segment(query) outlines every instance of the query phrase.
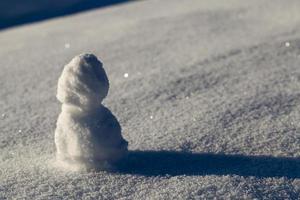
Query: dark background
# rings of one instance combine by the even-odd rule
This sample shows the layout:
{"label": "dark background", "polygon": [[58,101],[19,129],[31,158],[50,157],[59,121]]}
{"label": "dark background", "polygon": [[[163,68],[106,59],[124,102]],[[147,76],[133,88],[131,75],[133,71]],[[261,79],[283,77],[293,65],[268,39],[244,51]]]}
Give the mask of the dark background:
{"label": "dark background", "polygon": [[128,1],[130,0],[2,0],[0,3],[0,29],[3,29],[18,25],[44,20],[50,18],[61,16],[83,11],[85,10],[97,8],[111,5]]}

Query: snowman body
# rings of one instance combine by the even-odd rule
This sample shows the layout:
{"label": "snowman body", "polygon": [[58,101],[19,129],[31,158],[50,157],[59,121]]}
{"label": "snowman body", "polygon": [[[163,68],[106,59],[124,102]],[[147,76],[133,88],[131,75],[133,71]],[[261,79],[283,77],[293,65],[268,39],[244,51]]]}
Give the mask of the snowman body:
{"label": "snowman body", "polygon": [[121,134],[121,127],[115,116],[111,113],[109,109],[102,105],[102,101],[106,96],[108,92],[109,83],[101,62],[93,55],[89,54],[84,54],[76,57],[65,67],[58,83],[58,88],[57,97],[62,104],[62,110],[58,118],[55,134],[55,141],[57,152],[57,161],[62,164],[77,168],[93,168],[98,167],[106,168],[108,163],[111,164],[119,160],[126,155],[128,143],[123,138]]}

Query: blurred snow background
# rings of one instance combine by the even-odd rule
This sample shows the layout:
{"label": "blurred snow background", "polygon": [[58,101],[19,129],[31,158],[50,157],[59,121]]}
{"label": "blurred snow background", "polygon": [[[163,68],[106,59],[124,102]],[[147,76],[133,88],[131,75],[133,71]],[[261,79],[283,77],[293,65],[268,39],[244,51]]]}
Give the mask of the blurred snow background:
{"label": "blurred snow background", "polygon": [[[299,1],[261,0],[248,1],[188,0],[148,0],[113,6],[1,31],[0,36],[0,112],[0,199],[24,198],[29,199],[97,198],[104,199],[189,199],[209,198],[226,199],[232,198],[253,199],[300,199],[300,91],[300,26]],[[55,97],[58,78],[64,66],[73,56],[85,52],[92,52],[102,60],[111,84],[110,92],[104,103],[118,118],[123,130],[122,136],[129,142],[130,156],[121,166],[118,173],[99,172],[77,173],[59,171],[51,165],[55,155],[54,136],[55,125],[61,106]]]}

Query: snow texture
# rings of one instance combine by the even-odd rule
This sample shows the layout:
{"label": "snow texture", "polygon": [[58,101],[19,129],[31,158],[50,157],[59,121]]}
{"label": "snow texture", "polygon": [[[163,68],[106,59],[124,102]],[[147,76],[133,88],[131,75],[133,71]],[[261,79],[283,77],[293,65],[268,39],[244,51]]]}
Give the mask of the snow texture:
{"label": "snow texture", "polygon": [[[6,30],[0,32],[0,192],[0,199],[196,199],[300,199],[300,25],[299,0],[253,0],[249,1],[233,0],[148,0],[113,6]],[[117,118],[122,128],[122,135],[128,143],[128,157],[117,166],[116,172],[98,171],[87,171],[74,172],[62,170],[52,165],[56,152],[54,137],[57,117],[61,111],[61,105],[55,97],[58,78],[67,62],[82,52],[92,52],[103,61],[110,83],[109,95],[102,102]]]}
{"label": "snow texture", "polygon": [[100,61],[93,54],[82,54],[72,59],[70,63],[66,65],[58,81],[57,98],[62,104],[62,110],[58,118],[55,134],[55,141],[57,152],[57,165],[76,170],[95,168],[110,168],[110,165],[116,162],[126,155],[128,142],[121,137],[121,128],[115,116],[105,107],[101,103],[108,93],[109,87],[109,81]]}

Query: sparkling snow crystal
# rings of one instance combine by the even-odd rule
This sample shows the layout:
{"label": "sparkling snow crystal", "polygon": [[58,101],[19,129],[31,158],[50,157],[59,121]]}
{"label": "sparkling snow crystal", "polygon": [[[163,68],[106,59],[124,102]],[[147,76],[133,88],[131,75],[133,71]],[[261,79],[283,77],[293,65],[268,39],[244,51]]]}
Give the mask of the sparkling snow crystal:
{"label": "sparkling snow crystal", "polygon": [[109,87],[109,81],[100,61],[93,54],[83,54],[73,58],[71,62],[65,66],[61,76],[58,81],[57,98],[62,104],[62,110],[57,121],[57,127],[55,133],[55,142],[57,150],[57,160],[60,166],[76,169],[99,168],[106,168],[123,157],[127,152],[127,142],[122,137],[121,132],[121,128],[117,120],[109,110],[101,104],[103,99],[107,96]]}

